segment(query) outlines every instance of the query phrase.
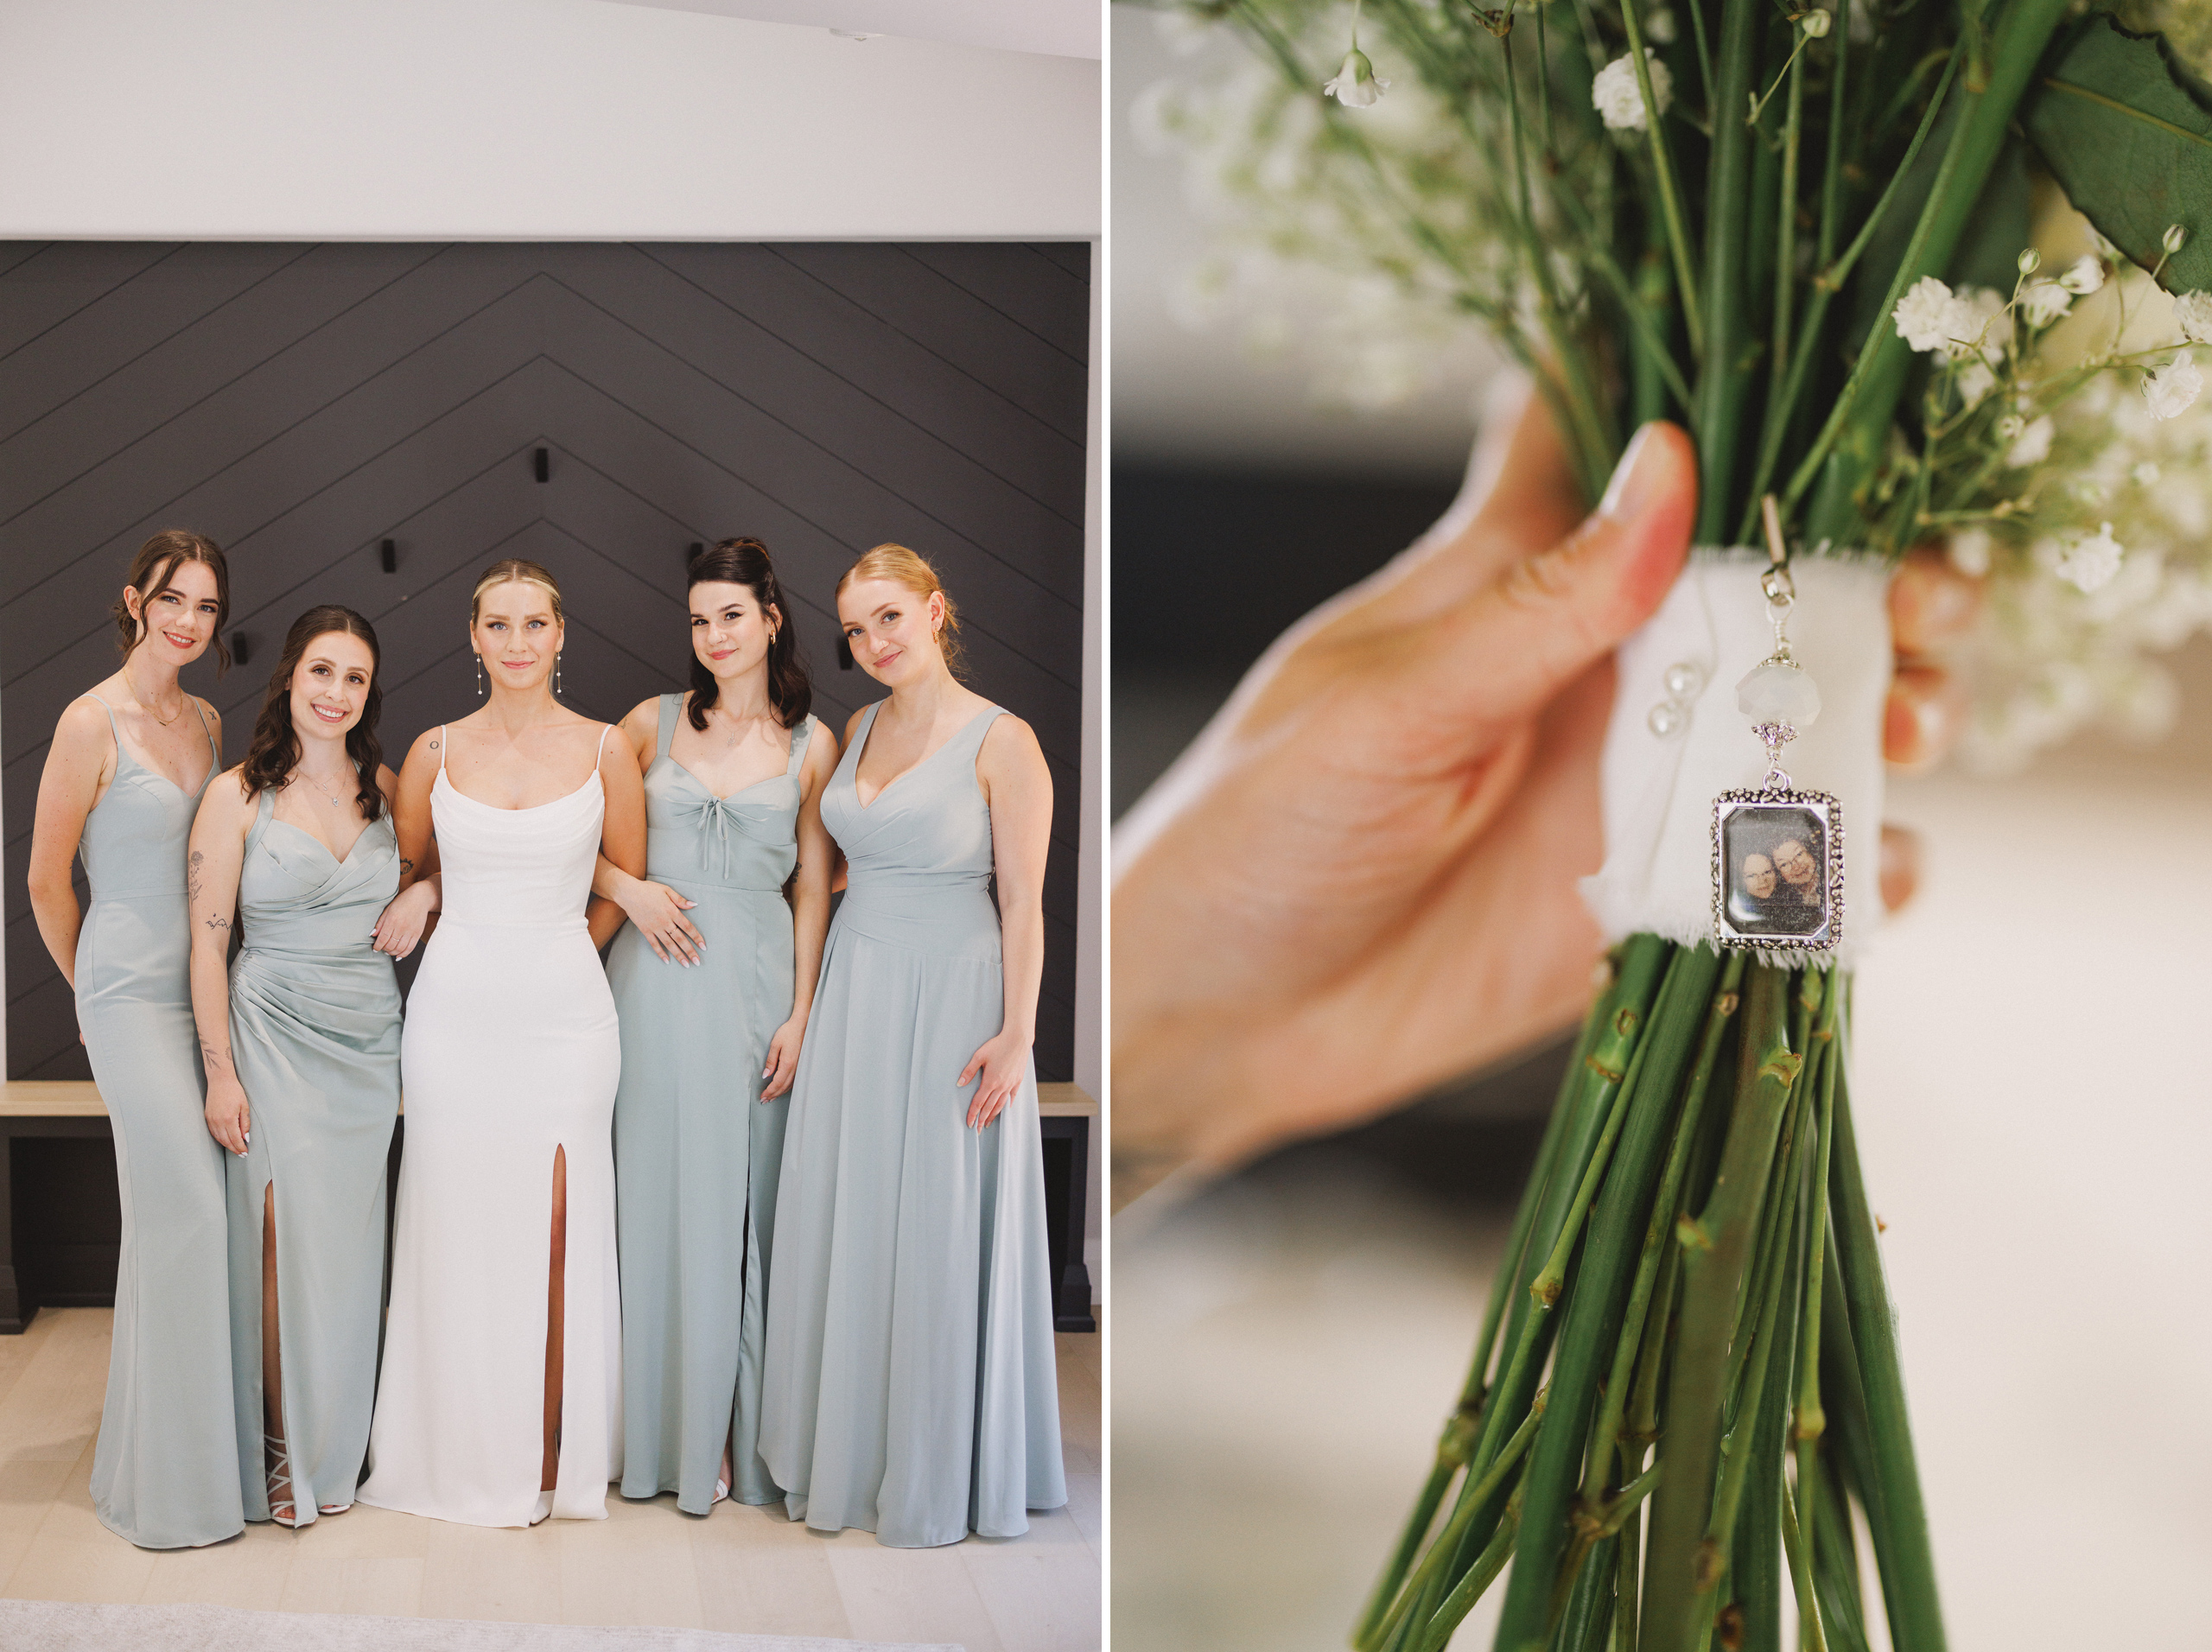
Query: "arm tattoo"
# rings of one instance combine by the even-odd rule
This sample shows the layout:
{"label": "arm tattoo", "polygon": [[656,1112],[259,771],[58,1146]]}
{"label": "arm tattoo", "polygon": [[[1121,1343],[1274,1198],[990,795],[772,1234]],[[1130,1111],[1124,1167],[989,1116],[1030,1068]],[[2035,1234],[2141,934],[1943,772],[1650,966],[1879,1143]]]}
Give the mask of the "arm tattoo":
{"label": "arm tattoo", "polygon": [[212,914],[205,920],[206,927],[212,931],[227,931],[231,927],[231,919],[224,916]]}
{"label": "arm tattoo", "polygon": [[200,893],[200,867],[205,857],[203,852],[194,850],[189,854],[188,866],[188,897],[189,904],[197,905]]}
{"label": "arm tattoo", "polygon": [[217,1051],[211,1042],[204,1039],[200,1043],[204,1068],[211,1072],[227,1069],[227,1061]]}
{"label": "arm tattoo", "polygon": [[404,875],[412,872],[416,863],[411,860],[402,857],[399,863],[401,873]]}

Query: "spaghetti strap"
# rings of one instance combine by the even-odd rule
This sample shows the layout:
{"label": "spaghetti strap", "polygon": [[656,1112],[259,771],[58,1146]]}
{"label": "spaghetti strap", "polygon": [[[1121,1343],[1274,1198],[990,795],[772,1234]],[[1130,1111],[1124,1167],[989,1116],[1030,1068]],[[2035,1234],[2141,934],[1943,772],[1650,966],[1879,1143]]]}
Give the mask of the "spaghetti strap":
{"label": "spaghetti strap", "polygon": [[447,749],[449,743],[446,725],[440,725],[441,738],[437,747],[440,752],[439,771],[442,774],[445,771]]}
{"label": "spaghetti strap", "polygon": [[272,818],[276,797],[276,788],[265,786],[261,792],[254,822],[245,841],[245,851],[250,854],[257,845]]}
{"label": "spaghetti strap", "polygon": [[595,753],[594,767],[595,772],[603,758],[604,747],[607,736],[615,726],[611,723],[602,724],[602,732]]}

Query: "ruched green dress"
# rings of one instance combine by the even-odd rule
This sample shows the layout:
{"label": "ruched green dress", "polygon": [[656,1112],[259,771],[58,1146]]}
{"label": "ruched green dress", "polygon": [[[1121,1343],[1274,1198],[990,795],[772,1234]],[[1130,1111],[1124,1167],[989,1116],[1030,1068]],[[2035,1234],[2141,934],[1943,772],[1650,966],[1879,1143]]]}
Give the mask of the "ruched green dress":
{"label": "ruched green dress", "polygon": [[[189,832],[207,781],[189,793],[132,757],[118,734],[115,778],[86,820],[79,845],[92,888],[73,960],[77,1018],[113,1134],[122,1217],[110,1369],[90,1482],[94,1509],[105,1526],[143,1548],[170,1548],[216,1543],[243,1530],[244,1515],[232,1407],[223,1150],[206,1128],[204,1080],[190,999],[187,857]],[[211,777],[221,763],[210,730]]]}
{"label": "ruched green dress", "polygon": [[782,892],[796,866],[802,765],[816,722],[809,716],[791,730],[786,772],[720,798],[670,754],[684,696],[660,696],[657,756],[645,776],[649,829],[647,876],[697,903],[689,914],[706,943],[696,969],[660,959],[636,928],[625,925],[612,945],[607,972],[621,1024],[622,1071],[614,1113],[618,1228],[623,1316],[624,1496],[639,1499],[672,1490],[684,1511],[707,1513],[727,1440],[731,1446],[734,1498],[757,1505],[782,1496],[756,1451],[770,1254],[788,1097],[760,1102],[769,1039],[791,1013],[795,985],[793,913]]}
{"label": "ruched green dress", "polygon": [[276,1187],[278,1316],[284,1431],[297,1524],[310,1524],[321,1506],[350,1506],[366,1451],[375,1388],[384,1268],[387,1160],[398,1107],[401,1003],[391,959],[371,945],[375,921],[397,890],[399,861],[390,812],[363,830],[341,862],[312,834],[272,816],[276,791],[264,789],[245,845],[239,886],[243,947],[230,969],[232,1056],[251,1111],[248,1156],[226,1155],[230,1208],[230,1313],[238,1461],[248,1520],[269,1519],[263,1448],[262,1312],[264,1191]]}

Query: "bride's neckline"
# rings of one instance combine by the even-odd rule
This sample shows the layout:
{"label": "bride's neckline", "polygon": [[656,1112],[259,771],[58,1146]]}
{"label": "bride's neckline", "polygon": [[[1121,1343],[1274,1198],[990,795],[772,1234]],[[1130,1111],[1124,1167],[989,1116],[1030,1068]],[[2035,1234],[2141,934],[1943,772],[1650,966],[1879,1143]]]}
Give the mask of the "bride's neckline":
{"label": "bride's neckline", "polygon": [[523,814],[552,807],[569,801],[589,787],[600,776],[596,766],[576,788],[569,793],[540,804],[514,807],[493,804],[471,797],[450,780],[444,768],[441,766],[433,786],[442,784],[450,794],[487,811],[513,814]]}

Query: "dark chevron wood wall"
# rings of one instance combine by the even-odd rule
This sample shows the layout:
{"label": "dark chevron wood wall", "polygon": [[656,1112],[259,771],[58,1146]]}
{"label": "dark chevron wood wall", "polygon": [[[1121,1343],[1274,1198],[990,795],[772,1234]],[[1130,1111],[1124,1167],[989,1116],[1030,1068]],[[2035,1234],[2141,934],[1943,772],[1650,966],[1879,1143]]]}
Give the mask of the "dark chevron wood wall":
{"label": "dark chevron wood wall", "polygon": [[[689,545],[742,532],[760,536],[775,553],[817,682],[817,713],[834,727],[881,691],[861,672],[836,669],[833,584],[860,550],[893,539],[930,555],[962,609],[972,685],[1032,723],[1052,766],[1058,799],[1047,893],[1047,958],[1037,1054],[1040,1077],[1069,1078],[1072,1064],[1090,261],[1088,245],[0,244],[0,785],[4,785],[9,1077],[88,1077],[66,987],[36,935],[24,886],[35,792],[53,724],[66,702],[113,669],[110,606],[137,545],[160,527],[188,526],[225,544],[233,575],[232,628],[254,651],[220,681],[204,661],[186,679],[222,709],[236,761],[288,622],[313,602],[343,601],[372,617],[384,648],[387,750],[474,704],[464,607],[476,572],[497,556],[528,556],[553,569],[567,595],[566,702],[603,719],[681,683],[687,659],[682,580]],[[397,542],[397,572],[383,571],[383,540]]]}

